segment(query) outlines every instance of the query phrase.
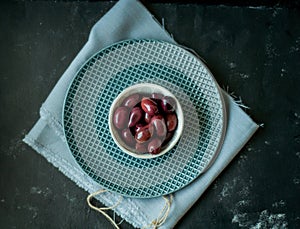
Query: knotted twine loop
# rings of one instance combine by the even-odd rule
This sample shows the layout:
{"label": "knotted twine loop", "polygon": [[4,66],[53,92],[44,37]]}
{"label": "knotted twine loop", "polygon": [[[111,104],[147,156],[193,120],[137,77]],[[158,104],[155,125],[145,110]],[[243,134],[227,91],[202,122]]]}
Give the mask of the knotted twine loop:
{"label": "knotted twine loop", "polygon": [[[105,211],[107,210],[111,210],[115,208],[122,202],[123,198],[121,195],[117,202],[117,203],[109,207],[100,207],[100,208],[95,206],[91,203],[91,199],[98,195],[102,193],[107,192],[107,190],[103,189],[101,189],[97,191],[88,195],[87,200],[89,207],[99,212],[107,218],[116,229],[120,229],[118,225]],[[149,228],[156,229],[162,225],[166,220],[169,214],[173,198],[172,194],[168,195],[170,196],[162,196],[165,201],[165,204],[163,208],[160,212],[158,217],[151,222],[152,223],[146,226],[142,228],[144,229]]]}
{"label": "knotted twine loop", "polygon": [[101,189],[97,191],[88,195],[87,200],[87,204],[88,202],[89,207],[99,212],[107,218],[116,229],[120,229],[117,223],[104,211],[109,210],[116,208],[122,201],[123,197],[121,195],[120,197],[117,202],[117,203],[109,207],[100,207],[100,208],[95,206],[91,203],[91,199],[96,196],[102,193],[107,192],[107,190],[103,189]]}
{"label": "knotted twine loop", "polygon": [[151,222],[152,223],[142,228],[143,229],[149,228],[156,229],[162,225],[163,225],[167,218],[169,214],[173,198],[172,194],[168,195],[170,196],[161,196],[164,198],[165,202],[165,204],[163,208],[160,212],[158,217]]}

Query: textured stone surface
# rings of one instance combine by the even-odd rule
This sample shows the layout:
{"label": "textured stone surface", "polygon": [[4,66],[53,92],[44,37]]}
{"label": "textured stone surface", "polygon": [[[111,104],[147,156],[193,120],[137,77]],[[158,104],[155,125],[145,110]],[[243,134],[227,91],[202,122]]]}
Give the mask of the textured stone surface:
{"label": "textured stone surface", "polygon": [[[269,228],[278,226],[280,228],[300,228],[299,194],[300,190],[300,50],[300,11],[292,8],[272,7],[243,7],[191,4],[147,3],[147,7],[174,37],[178,42],[195,50],[207,63],[219,84],[251,108],[247,111],[256,122],[264,124],[251,140],[178,224],[175,228]],[[26,2],[20,1],[9,3],[0,2],[0,102],[0,202],[1,228],[112,228],[109,222],[102,216],[89,209],[85,201],[87,194],[21,141],[39,117],[39,108],[59,78],[85,42],[92,26],[115,2]],[[128,223],[122,222],[121,228],[132,228]]]}

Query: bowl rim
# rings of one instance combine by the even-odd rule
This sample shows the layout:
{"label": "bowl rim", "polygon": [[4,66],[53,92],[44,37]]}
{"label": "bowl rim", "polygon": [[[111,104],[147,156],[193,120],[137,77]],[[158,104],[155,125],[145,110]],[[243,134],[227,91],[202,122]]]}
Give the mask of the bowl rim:
{"label": "bowl rim", "polygon": [[[164,87],[160,85],[151,83],[136,83],[126,88],[120,93],[118,95],[113,101],[110,107],[108,118],[109,130],[114,141],[119,148],[124,152],[133,157],[143,159],[150,159],[158,157],[163,155],[172,149],[176,145],[180,138],[182,134],[184,127],[184,114],[180,103],[174,94]],[[117,137],[117,131],[113,124],[113,114],[115,110],[123,101],[126,97],[132,94],[139,92],[138,88],[139,89],[146,87],[151,89],[149,93],[160,92],[161,94],[173,97],[176,103],[176,107],[175,111],[178,120],[177,127],[175,131],[174,135],[163,150],[158,154],[152,154],[148,153],[144,154],[138,154],[131,151],[125,147],[125,143],[123,141],[124,146],[119,142],[122,141],[120,137]]]}

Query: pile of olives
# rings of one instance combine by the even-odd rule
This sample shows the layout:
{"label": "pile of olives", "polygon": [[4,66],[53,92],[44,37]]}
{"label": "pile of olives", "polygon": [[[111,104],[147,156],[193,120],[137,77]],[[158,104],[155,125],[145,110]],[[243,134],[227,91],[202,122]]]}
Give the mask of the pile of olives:
{"label": "pile of olives", "polygon": [[128,147],[126,147],[132,150],[137,154],[159,154],[164,146],[171,140],[176,129],[178,122],[176,112],[176,102],[174,98],[169,96],[165,96],[159,93],[145,94],[139,93],[135,93],[124,99],[119,107],[114,111],[113,118],[113,124],[118,131],[120,137]]}

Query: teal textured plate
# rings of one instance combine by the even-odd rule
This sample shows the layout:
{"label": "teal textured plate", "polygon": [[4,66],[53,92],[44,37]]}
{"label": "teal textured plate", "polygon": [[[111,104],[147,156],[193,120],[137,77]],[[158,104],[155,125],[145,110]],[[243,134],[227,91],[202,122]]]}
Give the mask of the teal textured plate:
{"label": "teal textured plate", "polygon": [[[171,193],[185,186],[191,182],[209,167],[217,155],[224,138],[226,119],[224,103],[218,86],[212,75],[202,61],[186,50],[176,45],[165,42],[153,40],[127,40],[112,45],[102,50],[93,56],[86,62],[75,76],[67,93],[64,106],[63,121],[66,140],[72,154],[79,165],[88,175],[106,189],[130,197],[149,198]],[[129,86],[143,82],[153,83],[163,86],[173,93],[179,101],[184,112],[185,124],[181,138],[174,148],[162,156],[152,159],[139,159],[122,152],[114,142],[110,134],[108,122],[108,115],[110,106],[119,93]]]}

